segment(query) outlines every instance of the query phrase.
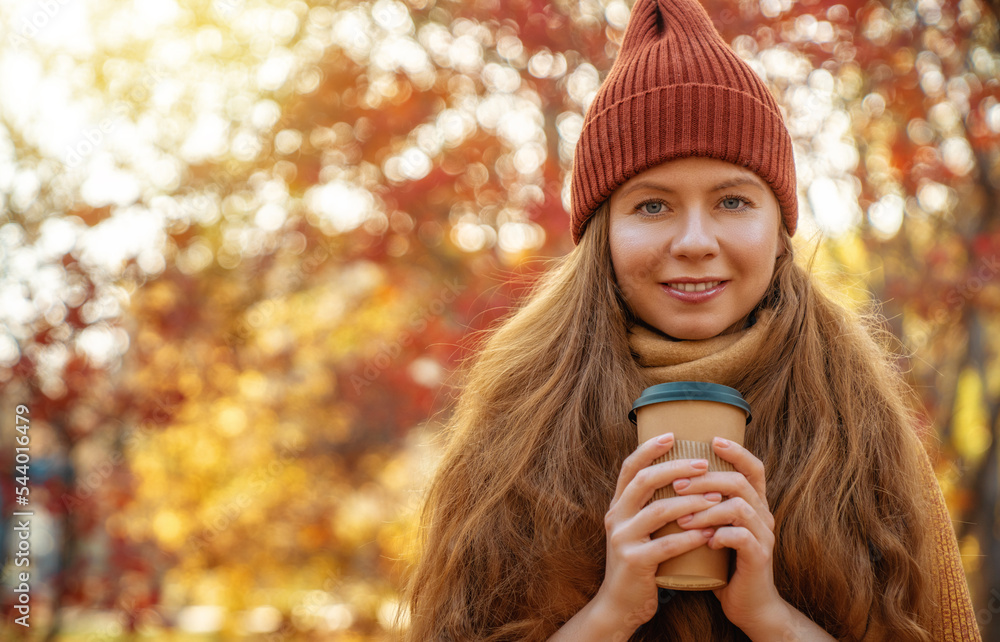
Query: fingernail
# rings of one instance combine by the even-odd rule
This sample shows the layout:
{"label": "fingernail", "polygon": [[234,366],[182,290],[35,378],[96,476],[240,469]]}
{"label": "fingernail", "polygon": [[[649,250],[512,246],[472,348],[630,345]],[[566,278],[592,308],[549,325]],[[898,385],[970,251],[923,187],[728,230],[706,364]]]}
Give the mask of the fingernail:
{"label": "fingernail", "polygon": [[658,443],[665,445],[673,441],[674,437],[673,433],[666,433],[662,435],[657,439]]}
{"label": "fingernail", "polygon": [[691,464],[692,467],[698,469],[708,469],[708,460],[694,460]]}
{"label": "fingernail", "polygon": [[682,525],[688,523],[693,519],[693,515],[686,515],[679,518],[678,518],[677,522]]}
{"label": "fingernail", "polygon": [[714,530],[712,529],[706,529],[701,531],[702,535],[707,538],[711,538],[714,534]]}
{"label": "fingernail", "polygon": [[721,493],[717,492],[713,492],[705,494],[705,500],[712,502],[719,502],[722,498]]}
{"label": "fingernail", "polygon": [[673,482],[673,486],[675,490],[682,490],[690,485],[690,480],[686,479],[678,479]]}
{"label": "fingernail", "polygon": [[731,442],[728,440],[717,436],[714,440],[716,446],[721,448],[725,448],[729,446]]}

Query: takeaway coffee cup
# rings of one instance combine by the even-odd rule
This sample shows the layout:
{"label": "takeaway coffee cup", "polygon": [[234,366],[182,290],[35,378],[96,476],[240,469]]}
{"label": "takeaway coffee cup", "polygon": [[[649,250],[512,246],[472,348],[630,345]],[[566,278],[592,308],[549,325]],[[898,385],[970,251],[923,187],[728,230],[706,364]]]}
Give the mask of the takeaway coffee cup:
{"label": "takeaway coffee cup", "polygon": [[[654,462],[693,458],[706,459],[709,463],[708,471],[733,471],[734,467],[714,454],[710,443],[714,437],[722,437],[743,445],[745,427],[751,420],[750,407],[738,390],[719,384],[694,381],[682,381],[655,385],[645,389],[634,403],[628,418],[637,425],[639,443],[667,432],[674,432],[675,444],[668,453]],[[703,546],[663,562],[657,570],[657,586],[679,590],[705,590],[723,587],[728,583],[732,549],[724,548],[716,550]],[[684,530],[674,521],[652,534],[654,538]],[[652,500],[676,496],[671,485],[656,491]]]}

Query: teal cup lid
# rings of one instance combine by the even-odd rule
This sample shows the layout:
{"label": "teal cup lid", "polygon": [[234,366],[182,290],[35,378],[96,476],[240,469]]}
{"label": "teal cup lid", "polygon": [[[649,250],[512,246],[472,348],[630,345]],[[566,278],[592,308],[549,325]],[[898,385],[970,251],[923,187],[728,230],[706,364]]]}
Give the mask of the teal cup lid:
{"label": "teal cup lid", "polygon": [[738,390],[731,387],[715,383],[695,381],[681,381],[659,384],[646,388],[635,401],[629,413],[629,418],[632,423],[636,423],[636,412],[638,408],[651,404],[670,401],[692,400],[711,401],[729,404],[744,410],[746,414],[746,423],[749,424],[752,418],[749,405]]}

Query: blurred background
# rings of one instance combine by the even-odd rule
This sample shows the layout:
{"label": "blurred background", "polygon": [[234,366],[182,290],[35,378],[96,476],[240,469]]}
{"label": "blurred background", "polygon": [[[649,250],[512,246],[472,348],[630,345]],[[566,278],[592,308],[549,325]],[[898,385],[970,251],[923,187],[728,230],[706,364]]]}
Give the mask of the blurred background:
{"label": "blurred background", "polygon": [[[0,544],[3,548],[0,637],[5,640],[382,640],[391,628],[412,550],[415,510],[440,447],[440,426],[457,391],[451,373],[473,345],[471,337],[507,311],[551,258],[568,252],[568,173],[583,114],[616,54],[633,3],[620,0],[377,0],[0,0]],[[924,431],[950,506],[984,639],[1000,641],[1000,565],[997,509],[1000,396],[1000,57],[997,0],[703,0],[723,36],[774,89],[795,142],[802,214],[796,242],[823,278],[854,305],[878,301],[899,344],[899,366],[919,395]]]}

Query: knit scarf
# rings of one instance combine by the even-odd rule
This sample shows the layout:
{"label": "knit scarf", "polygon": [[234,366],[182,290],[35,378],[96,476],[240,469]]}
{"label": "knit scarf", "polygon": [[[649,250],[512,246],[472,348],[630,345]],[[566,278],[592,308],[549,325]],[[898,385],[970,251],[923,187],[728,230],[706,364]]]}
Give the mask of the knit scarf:
{"label": "knit scarf", "polygon": [[657,331],[640,324],[630,327],[628,338],[631,349],[636,356],[638,364],[651,383],[661,383],[677,381],[705,381],[734,387],[735,379],[750,362],[770,328],[774,317],[774,310],[764,309],[756,312],[756,322],[740,331],[701,340],[675,341]]}

